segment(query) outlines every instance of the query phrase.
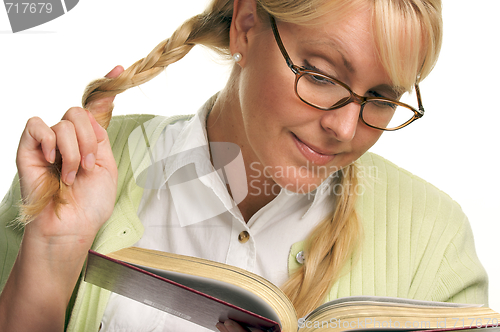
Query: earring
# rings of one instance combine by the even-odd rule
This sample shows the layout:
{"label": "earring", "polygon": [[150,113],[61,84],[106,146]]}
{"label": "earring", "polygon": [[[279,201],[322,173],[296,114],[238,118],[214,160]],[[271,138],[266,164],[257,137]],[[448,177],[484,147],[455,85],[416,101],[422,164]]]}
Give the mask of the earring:
{"label": "earring", "polygon": [[242,56],[241,54],[237,52],[238,53],[234,53],[232,56],[233,59],[237,64],[240,60],[241,62]]}

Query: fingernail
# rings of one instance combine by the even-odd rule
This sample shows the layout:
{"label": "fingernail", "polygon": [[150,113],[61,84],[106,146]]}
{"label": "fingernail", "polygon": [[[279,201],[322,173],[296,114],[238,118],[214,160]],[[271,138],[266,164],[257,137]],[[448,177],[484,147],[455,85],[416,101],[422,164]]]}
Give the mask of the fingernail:
{"label": "fingernail", "polygon": [[226,320],[224,323],[225,326],[228,327],[235,327],[235,323],[231,320]]}
{"label": "fingernail", "polygon": [[50,152],[49,157],[49,163],[53,164],[55,162],[56,154],[56,150],[54,149]]}
{"label": "fingernail", "polygon": [[216,325],[216,327],[219,331],[223,331],[221,329],[221,327],[225,326],[220,322],[219,321]]}
{"label": "fingernail", "polygon": [[74,182],[76,176],[76,172],[74,171],[73,171],[69,173],[68,174],[66,177],[66,181],[65,181],[67,185],[72,185]]}
{"label": "fingernail", "polygon": [[89,153],[84,159],[84,165],[85,169],[89,170],[93,170],[95,165],[95,160],[96,162],[95,156],[93,153]]}

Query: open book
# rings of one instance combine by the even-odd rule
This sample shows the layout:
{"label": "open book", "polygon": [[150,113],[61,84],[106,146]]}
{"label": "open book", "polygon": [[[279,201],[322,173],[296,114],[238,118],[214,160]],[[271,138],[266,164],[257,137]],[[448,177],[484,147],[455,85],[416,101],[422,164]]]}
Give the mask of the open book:
{"label": "open book", "polygon": [[215,331],[216,322],[232,319],[248,327],[252,327],[267,331],[340,331],[362,329],[400,329],[408,331],[422,329],[467,329],[488,327],[487,332],[500,332],[500,314],[490,309],[481,306],[380,297],[350,297],[338,299],[327,303],[317,308],[306,317],[298,319],[292,304],[282,291],[264,278],[239,268],[207,260],[163,252],[131,247],[106,255],[89,251],[85,275],[85,281],[177,316]]}

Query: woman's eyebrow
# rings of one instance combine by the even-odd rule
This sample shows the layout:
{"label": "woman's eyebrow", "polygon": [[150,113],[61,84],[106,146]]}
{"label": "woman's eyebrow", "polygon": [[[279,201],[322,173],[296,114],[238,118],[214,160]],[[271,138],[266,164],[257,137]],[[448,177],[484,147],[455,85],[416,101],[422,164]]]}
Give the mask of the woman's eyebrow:
{"label": "woman's eyebrow", "polygon": [[[354,66],[349,61],[345,55],[345,51],[338,43],[333,40],[329,38],[321,38],[319,39],[312,39],[302,40],[301,43],[307,46],[319,47],[323,50],[321,52],[326,60],[334,65],[337,65],[337,62],[329,56],[329,52],[325,52],[326,49],[330,50],[332,49],[338,52],[339,55],[341,56],[344,67],[352,74],[356,73]],[[382,84],[370,89],[372,90],[383,91],[384,94],[387,94],[389,99],[397,100],[406,92],[405,88],[393,86],[389,84]]]}
{"label": "woman's eyebrow", "polygon": [[401,88],[397,89],[399,88],[392,86],[388,84],[380,84],[380,85],[373,87],[371,90],[377,91],[382,93],[385,97],[390,99],[397,100],[403,95],[403,92]]}
{"label": "woman's eyebrow", "polygon": [[[325,38],[321,38],[323,39],[313,40],[309,39],[303,41],[303,44],[308,45],[314,46],[318,46],[332,48],[338,52],[342,59],[344,67],[351,73],[355,75],[356,71],[354,67],[347,59],[345,55],[345,51],[336,43],[333,40]],[[333,61],[329,61],[333,63],[335,62]]]}

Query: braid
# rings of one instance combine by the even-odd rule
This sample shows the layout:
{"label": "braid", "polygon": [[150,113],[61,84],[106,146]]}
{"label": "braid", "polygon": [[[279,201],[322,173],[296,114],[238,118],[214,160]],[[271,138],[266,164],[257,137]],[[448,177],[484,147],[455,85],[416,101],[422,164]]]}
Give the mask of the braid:
{"label": "braid", "polygon": [[[173,34],[170,38],[165,40],[158,44],[148,56],[136,62],[128,68],[118,77],[113,79],[107,78],[100,78],[90,83],[85,90],[82,99],[82,104],[85,109],[92,102],[107,97],[114,96],[125,91],[130,88],[143,84],[155,77],[167,66],[180,60],[197,44],[206,46],[224,55],[228,55],[229,35],[229,30],[231,19],[227,12],[210,12],[195,16],[183,23]],[[109,111],[95,118],[106,129],[111,117],[112,108]]]}
{"label": "braid", "polygon": [[306,258],[304,264],[291,275],[289,279],[281,288],[293,303],[299,317],[304,317],[323,302],[334,282],[339,279],[341,269],[352,256],[357,246],[361,241],[362,228],[355,212],[356,193],[358,182],[356,164],[351,164],[339,172],[339,182],[342,192],[337,198],[333,215],[319,223],[307,238],[305,245]]}
{"label": "braid", "polygon": [[[83,108],[87,108],[91,102],[97,102],[103,98],[116,96],[130,88],[140,85],[154,78],[167,66],[181,59],[197,44],[206,46],[223,55],[229,55],[229,31],[232,15],[232,1],[228,0],[216,1],[203,13],[193,17],[182,24],[173,34],[170,38],[161,42],[144,58],[136,62],[128,68],[117,78],[101,78],[93,81],[86,87],[82,99]],[[66,186],[60,179],[61,160],[49,166],[49,172],[38,179],[35,190],[26,197],[20,207],[20,215],[16,221],[21,225],[25,225],[30,222],[53,200],[54,210],[58,217],[61,206],[67,202],[63,199]],[[107,128],[111,119],[113,107],[105,112],[93,115],[103,128]],[[35,195],[34,192],[40,193]]]}

